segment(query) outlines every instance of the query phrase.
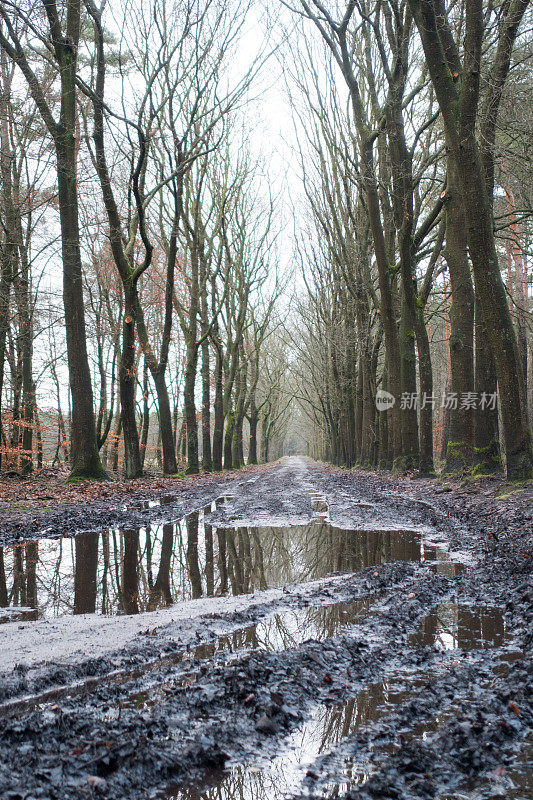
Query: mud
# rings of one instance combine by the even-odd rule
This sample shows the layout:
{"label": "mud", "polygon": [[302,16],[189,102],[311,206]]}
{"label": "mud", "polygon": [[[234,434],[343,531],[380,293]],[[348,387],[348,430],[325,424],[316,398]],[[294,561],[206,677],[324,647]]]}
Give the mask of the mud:
{"label": "mud", "polygon": [[[26,534],[44,558],[33,563],[34,545],[19,548],[27,592],[17,597],[27,610],[18,620],[3,623],[0,634],[19,661],[0,674],[0,790],[2,798],[166,798],[170,800],[272,800],[305,797],[386,798],[530,798],[533,675],[532,646],[532,507],[517,495],[499,502],[490,486],[472,495],[457,488],[444,492],[442,484],[406,482],[366,473],[342,471],[297,458],[223,482],[195,487],[194,496],[158,503],[158,497],[135,498],[135,508],[96,515],[96,588],[90,585],[92,614],[79,616],[75,607],[76,540],[44,541],[58,532],[62,510],[45,531],[34,520]],[[164,528],[173,530],[170,573],[170,596],[162,590],[153,611],[148,611],[162,561]],[[108,584],[104,590],[104,535],[115,530],[118,558],[107,558]],[[127,531],[135,529],[133,582],[128,583]],[[59,545],[72,547],[73,556],[53,579]],[[24,528],[4,528],[6,548],[20,543]],[[58,634],[71,638],[71,648],[42,650]],[[226,586],[218,531],[226,535]],[[147,557],[147,540],[153,541],[151,580]],[[35,569],[37,598],[27,589]],[[5,556],[6,569],[15,569],[15,554]],[[138,608],[127,608],[125,585]],[[197,544],[196,558],[188,558],[188,546]],[[193,521],[179,522],[192,511]]]}

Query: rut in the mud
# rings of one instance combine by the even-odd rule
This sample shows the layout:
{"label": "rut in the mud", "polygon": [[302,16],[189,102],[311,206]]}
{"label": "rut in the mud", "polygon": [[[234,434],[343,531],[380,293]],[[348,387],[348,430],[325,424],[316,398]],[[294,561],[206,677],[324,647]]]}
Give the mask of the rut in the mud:
{"label": "rut in the mud", "polygon": [[197,510],[177,520],[173,498],[164,505],[169,519],[124,530],[110,528],[72,538],[44,539],[5,548],[4,562],[8,570],[34,554],[25,578],[35,580],[34,608],[24,611],[13,605],[5,611],[5,647],[22,663],[1,673],[3,736],[0,744],[2,797],[80,798],[94,795],[120,800],[155,797],[171,800],[273,800],[302,797],[327,797],[484,798],[506,796],[524,800],[530,791],[527,749],[521,761],[514,756],[532,729],[531,691],[532,687],[529,572],[523,555],[493,550],[487,566],[480,530],[459,524],[428,495],[414,503],[400,493],[302,459],[293,459],[263,472],[260,479],[239,479],[218,499],[202,496]]}

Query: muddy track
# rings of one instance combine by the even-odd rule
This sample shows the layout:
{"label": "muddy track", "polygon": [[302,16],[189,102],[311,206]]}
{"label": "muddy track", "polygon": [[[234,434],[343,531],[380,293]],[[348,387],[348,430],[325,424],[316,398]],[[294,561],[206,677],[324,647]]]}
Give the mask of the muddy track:
{"label": "muddy track", "polygon": [[[303,582],[286,586],[280,581],[258,592],[253,571],[243,594],[236,592],[235,560],[227,597],[206,597],[130,617],[71,617],[0,625],[6,646],[0,679],[2,734],[0,741],[0,790],[2,798],[161,798],[181,800],[280,800],[288,797],[509,798],[531,798],[530,741],[533,728],[531,508],[516,502],[499,519],[481,499],[440,493],[428,483],[417,490],[379,477],[334,470],[300,458],[289,461],[223,484],[224,500],[206,510],[201,530],[247,530],[282,540],[277,525],[291,541],[307,534],[321,559],[331,557],[320,544],[325,531],[331,548],[352,540],[358,551],[339,552],[320,575],[313,549],[312,571],[283,567],[280,575],[303,575]],[[216,484],[180,504],[182,509],[206,508],[222,491]],[[171,504],[142,510],[170,522],[182,512]],[[63,653],[45,646],[70,636],[72,640]],[[310,557],[305,548],[286,555],[298,562]],[[276,574],[268,562],[263,568],[267,579]]]}

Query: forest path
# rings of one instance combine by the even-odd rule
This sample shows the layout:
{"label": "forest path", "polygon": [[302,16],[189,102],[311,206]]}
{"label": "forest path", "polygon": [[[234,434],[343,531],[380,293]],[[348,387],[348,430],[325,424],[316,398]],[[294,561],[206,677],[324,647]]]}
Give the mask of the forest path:
{"label": "forest path", "polygon": [[[0,796],[83,799],[94,794],[118,800],[157,797],[167,800],[279,800],[304,796],[434,798],[449,791],[480,791],[482,797],[529,797],[531,774],[528,751],[516,763],[513,756],[533,729],[530,620],[532,607],[529,541],[523,537],[532,509],[507,501],[505,521],[490,503],[427,483],[408,483],[369,473],[340,470],[299,456],[195,486],[190,497],[155,496],[139,513],[156,518],[152,525],[122,530],[123,548],[135,541],[133,575],[130,561],[110,561],[106,575],[120,575],[135,588],[139,613],[124,615],[124,605],[111,602],[118,586],[107,584],[107,613],[71,614],[79,598],[69,575],[74,562],[58,566],[58,545],[66,559],[68,540],[40,539],[36,572],[42,609],[40,620],[19,618],[0,627],[0,715],[4,718],[0,752]],[[152,612],[148,573],[161,575],[164,563],[173,603],[167,608],[161,598]],[[101,610],[104,573],[98,570],[95,610]],[[43,601],[50,573],[62,578],[50,584],[57,596]],[[498,527],[498,539],[487,549],[487,533]],[[103,542],[102,533],[93,533],[87,541]]]}

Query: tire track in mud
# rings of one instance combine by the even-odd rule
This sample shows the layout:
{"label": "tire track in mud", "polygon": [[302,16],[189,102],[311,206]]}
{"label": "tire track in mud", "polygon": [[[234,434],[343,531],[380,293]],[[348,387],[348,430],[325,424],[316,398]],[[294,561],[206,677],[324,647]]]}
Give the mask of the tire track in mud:
{"label": "tire track in mud", "polygon": [[[347,608],[356,602],[367,603],[367,596],[363,595],[356,601],[352,598],[349,603],[337,600],[333,603],[327,603],[327,597],[321,606],[307,606],[291,608],[287,603],[281,605],[279,600],[256,607],[253,615],[243,628],[243,623],[238,621],[228,626],[226,632],[213,638],[212,636],[190,644],[183,648],[176,646],[176,652],[155,657],[130,666],[108,671],[101,675],[89,677],[63,685],[53,687],[44,691],[19,697],[0,704],[0,718],[11,714],[34,710],[38,706],[67,697],[70,698],[96,691],[106,685],[124,683],[183,664],[188,664],[191,658],[199,660],[207,659],[220,650],[231,650],[242,651],[247,649],[246,644],[231,646],[228,638],[243,636],[249,631],[267,623],[269,616],[290,615],[312,608],[326,611],[332,606]],[[213,616],[198,619],[198,623],[208,621],[209,625],[213,623]],[[305,601],[305,594],[298,595],[293,594],[291,599]],[[271,606],[275,606],[276,611],[272,613]],[[322,589],[325,582],[321,582]]]}
{"label": "tire track in mud", "polygon": [[[370,758],[376,756],[376,749],[390,751],[391,742],[384,748],[382,739],[393,718],[401,722],[401,738],[413,737],[422,720],[427,720],[420,734],[429,731],[434,712],[425,695],[438,695],[440,720],[437,728],[445,724],[446,716],[441,712],[451,709],[458,699],[439,692],[439,683],[448,683],[450,670],[454,671],[454,682],[464,672],[469,676],[482,665],[485,676],[484,682],[494,678],[491,661],[470,659],[470,663],[459,666],[457,650],[445,662],[421,664],[406,671],[390,670],[354,694],[349,691],[343,703],[311,706],[305,722],[287,735],[273,762],[257,761],[232,767],[216,782],[203,776],[204,790],[200,779],[193,790],[169,790],[162,796],[178,800],[219,798],[225,800],[238,799],[271,800],[300,796],[293,792],[299,784],[306,790],[305,796],[315,797],[313,787],[320,786],[322,793],[327,791],[329,796],[338,796],[339,787],[352,788],[361,780],[366,782],[376,768],[369,766]],[[351,754],[350,747],[355,731],[365,729],[360,739],[374,735],[376,743],[369,749],[360,747],[357,759]],[[343,718],[342,730],[336,738],[329,734],[335,716]],[[420,632],[425,626],[423,622],[418,633],[409,637],[409,646],[421,645]],[[494,646],[500,637],[496,634],[493,640],[476,643],[480,646]],[[237,782],[240,791],[232,795],[231,788]],[[374,728],[378,720],[383,720],[381,727]],[[333,751],[327,756],[320,755],[325,750]],[[320,779],[325,770],[329,780]],[[473,642],[465,641],[462,646],[472,646]],[[405,709],[403,718],[400,709]]]}
{"label": "tire track in mud", "polygon": [[[282,711],[277,712],[279,730],[290,727],[301,718],[305,706],[316,697],[318,684],[321,692],[329,696],[346,692],[344,671],[357,665],[356,683],[360,686],[365,674],[373,678],[381,656],[365,643],[362,628],[358,627],[358,639],[354,642],[350,636],[345,636],[341,644],[336,643],[331,650],[331,657],[335,660],[341,659],[340,670],[335,663],[324,662],[323,645],[314,642],[284,654],[284,658],[267,653],[248,654],[231,664],[225,663],[207,668],[196,686],[179,689],[175,695],[166,696],[158,708],[154,709],[156,717],[155,724],[175,713],[176,709],[189,709],[187,726],[192,720],[192,729],[199,729],[195,720],[199,711],[205,713],[206,704],[212,712],[214,697],[205,698],[206,685],[209,694],[213,685],[221,692],[219,715],[224,719],[229,705],[230,718],[236,714],[237,720],[235,726],[243,738],[259,736],[254,727],[269,703],[272,686],[271,675],[280,670],[291,673],[305,665],[306,675],[298,678],[300,694],[294,695],[294,708],[288,712]],[[122,740],[124,734],[112,734],[108,728],[118,724],[118,730],[126,731],[135,717],[141,717],[145,711],[120,710],[123,706],[122,699],[143,686],[138,684],[134,686],[99,687],[97,698],[93,692],[90,696],[70,699],[62,709],[45,707],[29,715],[28,724],[34,726],[37,719],[41,722],[47,717],[62,719],[61,746],[73,752],[82,748],[78,740],[79,725],[96,726],[92,739],[98,742],[108,741],[112,744],[99,755],[89,747],[89,765],[97,767],[97,773],[106,771],[104,763],[114,749],[114,740]],[[119,707],[119,720],[99,719],[102,706]],[[206,751],[197,756],[200,764],[209,761],[213,742],[209,741]],[[259,696],[247,705],[242,706],[247,697],[259,691]],[[231,752],[230,742],[219,741],[218,747],[225,747]],[[185,759],[189,769],[194,760],[188,755]],[[196,737],[187,739],[187,747],[191,748]],[[369,638],[375,639],[375,625],[369,633]],[[12,727],[9,722],[4,733],[9,736]],[[45,724],[42,733],[53,723],[53,719]],[[288,685],[292,692],[295,682],[292,678]],[[58,742],[55,737],[52,742],[54,753]],[[331,674],[331,684],[324,679],[326,674]],[[247,719],[238,720],[244,710]],[[84,770],[83,758],[78,769]],[[206,726],[199,724],[200,732]],[[390,582],[391,573],[385,578]]]}
{"label": "tire track in mud", "polygon": [[[532,684],[527,675],[520,677],[523,660],[510,668],[512,691],[508,698],[502,694],[503,675],[482,685],[475,672],[489,673],[503,642],[493,651],[474,652],[459,657],[427,646],[421,649],[409,639],[437,603],[457,605],[459,596],[476,605],[477,596],[468,572],[454,577],[433,572],[426,564],[392,562],[366,569],[341,588],[326,588],[315,608],[361,599],[366,594],[374,599],[356,626],[321,640],[287,642],[287,648],[276,651],[252,647],[249,642],[189,660],[158,664],[158,669],[109,685],[96,685],[87,693],[61,700],[4,720],[5,766],[0,766],[0,776],[15,793],[18,785],[48,792],[40,796],[68,800],[87,796],[88,778],[99,779],[90,791],[117,800],[151,796],[200,799],[202,769],[219,770],[227,763],[249,765],[267,780],[269,759],[323,709],[340,709],[379,689],[387,681],[402,695],[394,707],[378,700],[374,708],[380,719],[362,718],[354,731],[349,725],[328,759],[313,759],[308,767],[317,777],[301,775],[290,796],[321,796],[321,773],[339,768],[338,762],[355,748],[367,766],[375,754],[374,772],[361,787],[343,788],[345,797],[430,797],[447,790],[444,776],[438,772],[431,778],[413,768],[437,762],[442,752],[446,769],[452,765],[461,779],[472,764],[457,762],[458,750],[475,751],[476,735],[482,744],[491,740],[491,730],[476,732],[476,718],[466,739],[458,739],[469,703],[477,712],[484,700],[502,733],[496,741],[506,759],[531,723],[523,689]],[[342,500],[336,492],[307,468],[298,470],[298,508],[310,507],[310,489],[327,499],[330,515]],[[240,637],[247,622],[256,627],[277,614],[302,612],[302,603],[312,604],[314,598],[294,596],[284,610],[279,600],[247,617],[232,633]],[[416,726],[435,718],[443,708],[458,716],[457,720],[438,719],[435,742],[426,743]],[[238,512],[250,503],[254,488],[244,485],[242,502],[231,502],[223,511],[224,525],[237,512],[233,525],[243,524]],[[358,514],[365,524],[381,503],[362,494]],[[297,482],[285,468],[283,483],[263,505],[265,510]],[[441,624],[432,624],[443,641],[455,631],[440,609]],[[428,528],[429,508],[409,516]],[[487,591],[487,602],[499,602],[498,586]],[[183,787],[191,771],[198,776],[192,790]],[[446,750],[442,729],[458,744]],[[31,741],[35,754],[19,754],[24,744]],[[437,528],[442,532],[450,524],[441,515]],[[276,486],[273,476],[262,488],[268,492]],[[403,782],[399,794],[391,794],[400,776]],[[220,794],[210,796],[231,800],[240,795]],[[379,746],[388,736],[391,753]],[[512,702],[521,711],[521,717],[509,707]],[[416,765],[417,747],[423,755]],[[134,660],[143,660],[142,648]],[[272,792],[264,800],[276,800]],[[393,752],[397,740],[401,751]],[[495,764],[493,752],[487,762]]]}

